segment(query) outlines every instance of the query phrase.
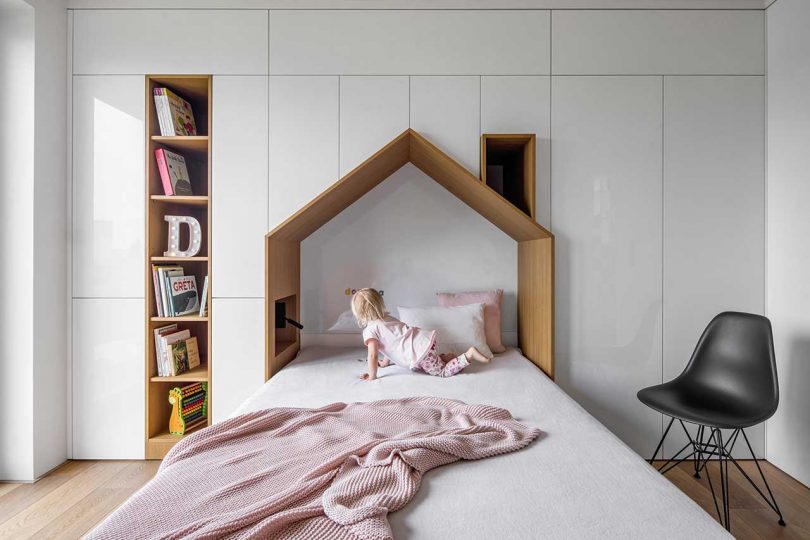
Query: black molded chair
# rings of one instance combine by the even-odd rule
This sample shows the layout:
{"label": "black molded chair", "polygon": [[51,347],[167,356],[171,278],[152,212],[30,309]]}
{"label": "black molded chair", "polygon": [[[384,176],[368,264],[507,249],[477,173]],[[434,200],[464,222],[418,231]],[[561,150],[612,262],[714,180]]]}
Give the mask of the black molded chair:
{"label": "black molded chair", "polygon": [[[771,324],[767,317],[739,312],[723,312],[716,316],[705,329],[684,371],[672,381],[643,389],[636,394],[641,402],[671,418],[669,423],[650,461],[655,459],[673,423],[677,420],[685,432],[689,442],[658,469],[664,474],[682,462],[692,459],[696,479],[705,470],[720,522],[730,531],[728,480],[728,466],[731,462],[754,487],[766,502],[779,515],[779,524],[784,526],[785,522],[744,430],[768,419],[776,412],[779,400],[778,385]],[[740,434],[744,440],[770,497],[766,497],[762,491],[731,455]],[[723,508],[722,516],[717,502],[707,463],[712,456],[718,457]],[[697,433],[693,439],[683,422],[697,424]],[[725,442],[721,429],[732,429]]]}

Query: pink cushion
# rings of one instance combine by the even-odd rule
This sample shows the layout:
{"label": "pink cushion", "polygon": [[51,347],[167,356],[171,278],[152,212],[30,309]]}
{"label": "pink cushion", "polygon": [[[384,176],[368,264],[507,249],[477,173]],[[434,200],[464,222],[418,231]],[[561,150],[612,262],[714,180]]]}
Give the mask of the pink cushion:
{"label": "pink cushion", "polygon": [[502,342],[501,329],[501,304],[503,293],[502,288],[493,291],[450,293],[437,293],[438,302],[441,307],[453,307],[472,304],[484,304],[484,321],[486,340],[489,347],[493,353],[501,353],[506,350]]}

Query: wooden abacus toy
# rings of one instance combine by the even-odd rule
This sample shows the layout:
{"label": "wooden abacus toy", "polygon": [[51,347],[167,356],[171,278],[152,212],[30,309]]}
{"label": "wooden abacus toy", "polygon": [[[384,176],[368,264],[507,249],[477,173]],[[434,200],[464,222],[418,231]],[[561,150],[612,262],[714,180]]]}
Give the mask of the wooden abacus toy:
{"label": "wooden abacus toy", "polygon": [[169,401],[172,405],[172,410],[169,422],[169,430],[172,435],[184,435],[191,429],[206,423],[207,419],[207,412],[208,398],[206,382],[198,382],[182,387],[176,387],[169,391]]}

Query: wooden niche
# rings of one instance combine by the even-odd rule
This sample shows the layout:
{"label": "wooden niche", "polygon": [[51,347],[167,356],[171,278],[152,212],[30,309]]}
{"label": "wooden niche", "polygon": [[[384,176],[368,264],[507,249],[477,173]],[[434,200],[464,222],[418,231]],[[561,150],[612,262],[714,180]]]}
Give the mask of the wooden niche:
{"label": "wooden niche", "polygon": [[481,179],[484,183],[530,217],[536,220],[535,205],[535,166],[536,142],[534,134],[484,134],[481,138],[480,169]]}

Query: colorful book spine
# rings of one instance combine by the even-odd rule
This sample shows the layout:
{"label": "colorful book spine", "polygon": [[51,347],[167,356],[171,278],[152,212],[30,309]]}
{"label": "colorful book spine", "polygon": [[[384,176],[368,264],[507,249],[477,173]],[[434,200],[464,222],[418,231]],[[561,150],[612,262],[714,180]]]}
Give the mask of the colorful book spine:
{"label": "colorful book spine", "polygon": [[170,174],[163,149],[160,148],[155,150],[155,155],[159,173],[164,191],[165,195],[170,196],[175,194],[172,185]]}
{"label": "colorful book spine", "polygon": [[153,286],[154,290],[156,307],[157,315],[159,317],[165,317],[160,291],[160,283],[158,275],[158,268],[154,265],[152,265]]}

